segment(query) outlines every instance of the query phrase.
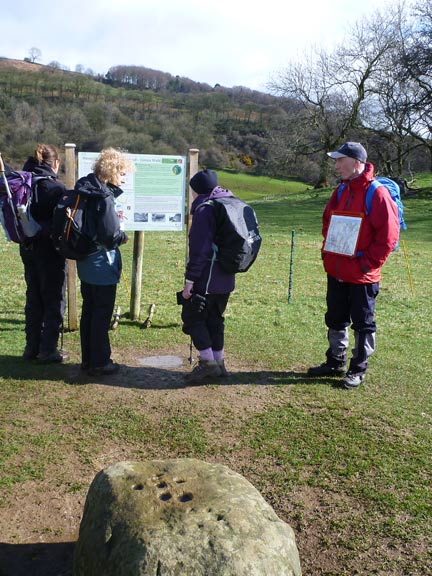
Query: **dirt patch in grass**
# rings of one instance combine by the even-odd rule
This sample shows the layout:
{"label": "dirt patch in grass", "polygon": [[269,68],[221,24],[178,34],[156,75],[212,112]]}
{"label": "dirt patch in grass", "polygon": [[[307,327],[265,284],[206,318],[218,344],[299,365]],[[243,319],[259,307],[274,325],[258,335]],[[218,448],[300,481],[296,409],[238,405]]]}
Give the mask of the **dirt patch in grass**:
{"label": "dirt patch in grass", "polygon": [[[5,424],[8,434],[16,433],[16,426],[33,439],[16,457],[16,466],[29,465],[40,457],[45,464],[39,478],[12,482],[0,491],[0,576],[67,576],[72,574],[72,558],[88,487],[98,471],[116,462],[127,460],[161,459],[190,456],[224,464],[243,475],[259,490],[281,518],[292,526],[295,531],[304,574],[315,575],[372,574],[403,576],[407,572],[396,570],[399,552],[384,538],[375,542],[370,524],[364,534],[351,532],[353,517],[364,519],[355,526],[370,522],[378,524],[383,520],[378,516],[370,520],[359,502],[335,489],[326,492],[320,487],[280,485],[273,478],[283,478],[283,470],[276,459],[256,457],[242,434],[242,426],[253,415],[290,401],[293,383],[304,381],[304,373],[274,373],[258,365],[251,367],[229,358],[226,366],[233,372],[231,377],[216,384],[190,387],[184,386],[183,377],[190,369],[186,359],[180,367],[169,368],[142,366],[144,356],[185,356],[184,349],[170,349],[144,354],[139,350],[131,350],[115,357],[123,365],[119,374],[95,380],[80,373],[78,358],[57,369],[61,377],[40,382],[30,395],[23,392],[18,413]],[[410,574],[425,576],[425,571],[416,572],[414,567]]]}

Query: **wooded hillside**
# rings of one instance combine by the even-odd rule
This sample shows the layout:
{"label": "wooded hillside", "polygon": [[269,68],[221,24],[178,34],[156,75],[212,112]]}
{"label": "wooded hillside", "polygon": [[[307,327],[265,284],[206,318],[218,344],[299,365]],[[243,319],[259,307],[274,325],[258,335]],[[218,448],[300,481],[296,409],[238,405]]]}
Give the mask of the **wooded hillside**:
{"label": "wooded hillside", "polygon": [[200,164],[209,168],[239,171],[284,178],[295,177],[322,187],[331,181],[330,166],[326,153],[347,140],[361,141],[366,147],[377,171],[395,177],[431,169],[432,159],[431,123],[432,119],[432,54],[430,44],[432,17],[428,0],[418,0],[414,7],[403,6],[384,14],[376,13],[358,23],[348,38],[330,53],[318,48],[311,58],[291,63],[270,86],[271,95],[241,87],[212,86],[141,66],[112,66],[104,76],[64,70],[57,61],[45,66],[34,63],[0,58],[0,150],[11,165],[19,167],[39,140],[62,147],[66,141],[76,143],[78,151],[98,151],[107,146],[119,147],[133,153],[172,154],[186,155],[189,148],[200,148]]}
{"label": "wooded hillside", "polygon": [[283,99],[245,89],[204,88],[187,92],[172,90],[155,82],[139,87],[128,82],[86,75],[19,61],[0,59],[0,147],[5,157],[12,163],[20,164],[37,141],[49,142],[61,147],[66,142],[74,142],[79,150],[97,151],[108,145],[124,148],[132,153],[185,154],[190,147],[198,147],[201,151],[201,161],[209,167],[261,172],[266,169],[269,152],[269,133],[286,105]]}

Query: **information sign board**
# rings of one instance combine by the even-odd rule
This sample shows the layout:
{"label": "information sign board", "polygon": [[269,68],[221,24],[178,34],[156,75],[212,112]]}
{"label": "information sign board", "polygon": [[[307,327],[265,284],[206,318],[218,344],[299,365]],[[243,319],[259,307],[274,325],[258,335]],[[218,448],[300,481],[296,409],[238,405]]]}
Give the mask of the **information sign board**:
{"label": "information sign board", "polygon": [[[135,173],[127,173],[126,182],[122,187],[124,193],[116,199],[116,209],[119,215],[124,230],[145,231],[180,231],[184,229],[185,213],[186,158],[181,156],[163,155],[125,154],[135,165]],[[85,176],[92,171],[92,167],[99,154],[90,152],[78,152],[78,178]]]}

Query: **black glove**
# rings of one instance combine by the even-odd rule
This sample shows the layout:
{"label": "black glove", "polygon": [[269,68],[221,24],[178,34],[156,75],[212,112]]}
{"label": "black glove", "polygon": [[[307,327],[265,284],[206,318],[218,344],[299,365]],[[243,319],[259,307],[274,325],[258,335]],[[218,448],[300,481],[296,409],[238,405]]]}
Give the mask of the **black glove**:
{"label": "black glove", "polygon": [[192,310],[199,313],[203,311],[206,308],[207,302],[206,298],[200,294],[197,293],[193,294],[190,300]]}
{"label": "black glove", "polygon": [[182,294],[182,291],[176,292],[177,305],[183,305],[190,306],[192,311],[200,313],[204,310],[207,304],[207,300],[206,300],[205,296],[199,295],[201,294],[194,293],[190,299],[185,299]]}

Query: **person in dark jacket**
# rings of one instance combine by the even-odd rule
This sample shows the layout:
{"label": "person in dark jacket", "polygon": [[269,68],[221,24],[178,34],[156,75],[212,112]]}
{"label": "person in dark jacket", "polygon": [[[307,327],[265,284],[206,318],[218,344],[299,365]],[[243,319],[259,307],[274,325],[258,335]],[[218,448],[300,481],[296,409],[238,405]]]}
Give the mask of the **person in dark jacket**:
{"label": "person in dark jacket", "polygon": [[89,212],[96,240],[95,251],[84,259],[77,261],[77,271],[81,281],[82,309],[80,324],[81,353],[82,357],[81,369],[94,377],[117,373],[120,366],[112,361],[109,334],[110,324],[115,302],[117,285],[120,280],[122,264],[119,246],[127,242],[128,237],[121,229],[119,218],[115,209],[115,200],[123,192],[120,185],[125,183],[126,172],[134,171],[134,164],[120,152],[113,148],[107,148],[101,152],[93,167],[94,172],[78,180],[74,189],[84,196],[89,196]]}
{"label": "person in dark jacket", "polygon": [[216,217],[214,207],[204,203],[209,199],[233,196],[232,192],[219,187],[216,173],[210,170],[203,170],[194,175],[189,182],[194,194],[194,199],[190,210],[193,217],[188,239],[189,256],[185,272],[185,281],[182,293],[183,303],[182,310],[183,332],[191,336],[193,344],[198,351],[199,357],[198,363],[186,378],[189,383],[203,383],[228,374],[224,362],[224,314],[230,295],[235,286],[235,275],[224,272],[215,258],[213,247],[216,234]]}
{"label": "person in dark jacket", "polygon": [[23,357],[26,361],[37,359],[43,363],[57,363],[68,359],[67,353],[57,348],[65,310],[66,260],[55,251],[50,234],[51,234],[53,212],[60,197],[66,189],[57,176],[60,164],[59,153],[53,145],[38,144],[33,157],[28,158],[22,170],[31,172],[42,179],[36,181],[33,190],[33,200],[30,213],[42,228],[35,238],[27,240],[20,245],[20,254],[23,262],[26,285],[25,323],[26,341]]}
{"label": "person in dark jacket", "polygon": [[[327,154],[335,160],[336,170],[345,186],[342,193],[338,194],[339,185],[334,191],[324,211],[322,229],[324,240],[322,253],[324,268],[327,274],[327,309],[325,317],[329,347],[326,353],[327,360],[322,365],[311,367],[307,373],[311,376],[332,376],[345,374],[348,344],[348,328],[351,322],[354,331],[355,341],[347,373],[339,384],[344,389],[355,389],[364,381],[369,359],[375,349],[376,324],[374,319],[375,301],[379,291],[379,282],[381,278],[381,269],[399,239],[399,222],[397,208],[384,186],[378,186],[374,194],[371,209],[367,215],[365,208],[366,193],[374,176],[374,166],[367,162],[367,154],[365,149],[360,143],[347,142],[333,152]],[[354,255],[348,255],[335,246],[326,251],[325,247],[332,216],[335,211],[339,214],[362,219]]]}

